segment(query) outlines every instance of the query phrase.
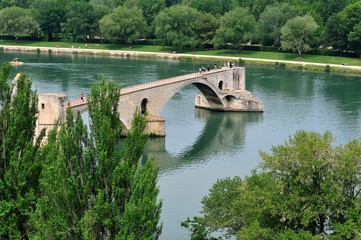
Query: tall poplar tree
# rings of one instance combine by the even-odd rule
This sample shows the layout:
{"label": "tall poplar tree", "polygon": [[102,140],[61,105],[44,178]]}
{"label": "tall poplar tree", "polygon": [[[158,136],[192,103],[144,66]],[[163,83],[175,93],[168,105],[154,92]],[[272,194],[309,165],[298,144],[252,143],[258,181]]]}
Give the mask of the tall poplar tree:
{"label": "tall poplar tree", "polygon": [[29,223],[30,216],[35,206],[38,190],[38,180],[41,169],[41,165],[37,156],[39,151],[39,141],[34,142],[34,137],[36,121],[37,105],[38,101],[36,92],[31,90],[31,81],[27,80],[24,74],[11,86],[8,83],[9,71],[10,67],[8,63],[2,66],[0,77],[0,239],[29,239],[28,234],[30,230]]}
{"label": "tall poplar tree", "polygon": [[52,239],[61,239],[65,238],[80,239],[157,239],[160,234],[161,227],[158,223],[160,218],[161,204],[157,199],[159,190],[156,184],[158,171],[150,160],[142,167],[140,163],[140,158],[143,152],[147,137],[144,133],[145,119],[138,111],[136,113],[123,150],[116,150],[121,130],[118,108],[120,89],[113,83],[102,80],[99,84],[92,85],[91,94],[87,97],[90,118],[89,135],[79,113],[75,119],[70,110],[67,111],[67,122],[58,130],[53,130],[49,137],[49,142],[44,151],[44,156],[46,164],[42,176],[42,189],[44,196],[39,200],[37,211],[34,217],[34,222],[38,231],[36,235]]}

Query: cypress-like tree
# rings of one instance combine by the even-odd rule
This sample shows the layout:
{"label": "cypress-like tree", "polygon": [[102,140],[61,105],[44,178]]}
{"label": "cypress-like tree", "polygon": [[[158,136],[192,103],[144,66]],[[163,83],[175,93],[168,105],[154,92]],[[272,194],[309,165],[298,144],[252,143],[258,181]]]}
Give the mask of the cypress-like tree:
{"label": "cypress-like tree", "polygon": [[144,133],[145,119],[138,110],[134,116],[133,122],[122,151],[116,149],[121,131],[121,127],[118,109],[120,90],[114,83],[103,80],[101,82],[92,86],[90,94],[87,98],[90,118],[89,135],[79,113],[74,121],[70,108],[67,112],[67,122],[57,130],[53,130],[49,136],[48,144],[44,149],[43,156],[46,164],[42,176],[42,183],[43,197],[39,200],[37,211],[33,218],[38,231],[36,235],[52,239],[133,239],[157,239],[161,230],[159,223],[161,204],[157,199],[159,190],[156,185],[158,171],[150,160],[142,167],[140,163],[140,158],[143,152],[147,137]]}
{"label": "cypress-like tree", "polygon": [[38,158],[39,144],[41,137],[34,143],[34,138],[38,100],[36,92],[31,90],[31,81],[27,80],[24,74],[10,86],[8,83],[10,65],[5,63],[2,67],[0,77],[0,224],[0,239],[28,239],[28,234],[31,229],[29,222],[37,198],[39,182],[39,175],[41,171],[41,165]]}

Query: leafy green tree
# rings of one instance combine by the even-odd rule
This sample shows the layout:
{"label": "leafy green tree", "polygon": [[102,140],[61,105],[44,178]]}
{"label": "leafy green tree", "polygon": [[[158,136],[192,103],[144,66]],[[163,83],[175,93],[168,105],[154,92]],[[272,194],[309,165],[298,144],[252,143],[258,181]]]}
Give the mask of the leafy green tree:
{"label": "leafy green tree", "polygon": [[350,1],[348,0],[322,0],[324,1],[319,1],[318,11],[320,14],[325,24],[328,21],[329,17],[333,15],[338,13],[345,8]]}
{"label": "leafy green tree", "polygon": [[66,123],[60,127],[59,132],[56,126],[49,134],[47,143],[44,147],[42,157],[44,165],[40,180],[42,196],[38,201],[36,211],[32,217],[32,221],[36,228],[33,238],[62,239],[66,236],[75,239],[81,239],[81,220],[85,210],[89,208],[88,198],[90,194],[91,181],[90,174],[92,170],[92,166],[87,149],[89,145],[87,137],[87,129],[83,122],[80,114],[78,113],[75,120],[70,108],[67,108]]}
{"label": "leafy green tree", "polygon": [[165,0],[136,0],[137,5],[142,11],[144,17],[147,24],[150,27],[149,31],[150,30],[151,35],[154,35],[155,28],[154,21],[156,17],[166,6]]}
{"label": "leafy green tree", "polygon": [[352,31],[348,34],[349,48],[353,50],[354,51],[361,53],[361,23],[359,23],[353,27]]}
{"label": "leafy green tree", "polygon": [[166,7],[170,7],[174,5],[180,4],[181,2],[181,0],[168,0],[164,1],[166,2]]}
{"label": "leafy green tree", "polygon": [[220,23],[219,18],[216,17],[211,14],[207,13],[205,13],[200,15],[200,16],[196,22],[196,26],[199,39],[200,39],[200,43],[204,46],[210,46],[218,28],[219,28]]}
{"label": "leafy green tree", "polygon": [[28,9],[24,9],[19,7],[12,7],[6,8],[0,11],[0,33],[9,35],[14,36],[15,40],[18,40],[19,37],[23,35],[29,35],[35,32],[38,28],[38,22],[34,19],[32,11]]}
{"label": "leafy green tree", "polygon": [[287,21],[289,19],[294,17],[297,13],[295,9],[285,2],[281,4],[273,5],[268,5],[265,9],[260,15],[258,23],[258,34],[260,38],[263,43],[271,43],[275,46],[280,46],[281,33],[281,29]]}
{"label": "leafy green tree", "polygon": [[360,49],[359,45],[361,41],[360,40],[360,31],[359,27],[361,20],[361,1],[358,1],[354,3],[349,5],[343,10],[338,14],[340,19],[340,24],[342,36],[347,36],[347,49],[352,50],[356,47],[355,51]]}
{"label": "leafy green tree", "polygon": [[6,64],[2,66],[0,77],[0,223],[0,239],[29,239],[29,232],[31,228],[29,220],[33,210],[39,193],[38,189],[39,185],[38,181],[41,170],[41,163],[38,158],[41,135],[34,143],[34,136],[36,123],[37,105],[37,95],[31,88],[31,82],[25,78],[24,73],[10,88],[8,81],[10,64]]}
{"label": "leafy green tree", "polygon": [[190,0],[189,6],[196,9],[201,12],[208,13],[219,16],[222,15],[231,10],[231,2],[227,0]]}
{"label": "leafy green tree", "polygon": [[339,14],[335,15],[330,16],[325,26],[325,30],[324,34],[325,42],[330,46],[331,46],[335,49],[343,50],[347,48],[347,35],[344,34],[343,29],[341,26],[341,22]]}
{"label": "leafy green tree", "polygon": [[251,15],[247,9],[241,8],[239,7],[227,13],[221,17],[221,21],[220,28],[216,31],[216,35],[212,41],[215,46],[218,47],[225,46],[230,43],[233,44],[235,48],[241,48],[245,44],[251,41],[255,34],[256,22],[255,18]]}
{"label": "leafy green tree", "polygon": [[113,9],[124,4],[125,0],[90,0],[89,3],[95,7],[96,6],[100,6],[105,7],[109,10],[108,11],[114,10]]}
{"label": "leafy green tree", "polygon": [[128,44],[132,43],[141,37],[146,29],[146,23],[143,16],[142,12],[139,8],[135,6],[130,8],[120,6],[115,8],[111,13],[103,17],[100,21],[100,30],[103,36],[107,39],[113,40],[115,41],[119,40]]}
{"label": "leafy green tree", "polygon": [[283,222],[284,228],[288,228],[295,231],[304,230],[313,234],[311,235],[325,234],[329,227],[329,223],[330,209],[334,208],[334,201],[339,197],[337,194],[337,186],[333,180],[333,163],[334,155],[332,147],[333,137],[328,131],[323,135],[301,131],[296,133],[294,137],[289,139],[285,144],[271,149],[272,155],[261,151],[261,156],[263,160],[263,169],[270,174],[277,183],[277,188],[279,191],[278,202],[274,209],[282,218],[279,220]]}
{"label": "leafy green tree", "polygon": [[67,32],[71,33],[76,42],[79,36],[83,37],[84,40],[87,41],[87,36],[92,35],[95,31],[97,23],[96,22],[96,17],[94,13],[94,9],[92,5],[86,2],[72,2],[67,6],[66,13],[66,26]]}
{"label": "leafy green tree", "polygon": [[[206,201],[202,200],[203,207],[202,216],[186,221],[185,226],[192,230],[193,234],[200,233],[207,238],[213,231],[222,231],[242,239],[307,239],[314,240],[322,238],[333,239],[357,239],[360,233],[361,219],[359,213],[361,209],[361,198],[360,194],[361,180],[361,140],[353,140],[344,146],[333,147],[333,137],[329,131],[323,134],[312,132],[299,131],[283,145],[272,147],[271,153],[259,152],[263,160],[258,171],[253,171],[250,176],[238,181],[233,187],[233,181],[225,180],[223,188],[219,188],[219,181],[212,187]],[[223,203],[228,196],[227,204]],[[231,226],[239,226],[235,228]]]}
{"label": "leafy green tree", "polygon": [[150,159],[144,166],[140,166],[140,158],[143,152],[147,136],[143,133],[146,124],[145,117],[138,112],[135,113],[131,128],[127,137],[123,151],[116,150],[121,130],[118,107],[120,93],[119,88],[113,83],[102,80],[99,84],[93,85],[90,94],[87,99],[90,119],[90,135],[87,134],[87,129],[78,113],[75,121],[70,110],[67,111],[67,122],[58,130],[54,129],[49,136],[49,143],[44,149],[45,166],[41,179],[43,196],[38,202],[36,214],[34,214],[33,220],[38,232],[33,236],[54,239],[70,238],[75,239],[157,239],[161,231],[159,223],[161,204],[157,198],[159,190],[156,185],[158,172]]}
{"label": "leafy green tree", "polygon": [[175,5],[171,7],[166,9],[159,13],[155,20],[156,30],[155,28],[157,38],[163,40],[164,44],[175,46],[181,49],[187,46],[193,47],[197,46],[200,42],[198,36],[196,23],[200,17],[200,13],[195,9],[187,6],[181,5]]}
{"label": "leafy green tree", "polygon": [[280,3],[283,1],[269,0],[259,0],[255,1],[251,0],[233,0],[233,3],[234,7],[240,7],[249,9],[250,13],[258,19],[261,13],[265,10],[266,6],[274,4],[277,4],[279,1]]}
{"label": "leafy green tree", "polygon": [[93,13],[95,17],[95,23],[96,23],[93,29],[93,32],[94,36],[98,36],[100,37],[100,41],[103,42],[103,40],[100,28],[100,24],[99,24],[101,19],[108,14],[109,14],[110,10],[109,8],[103,5],[98,5],[94,6],[94,13]]}
{"label": "leafy green tree", "polygon": [[62,29],[62,26],[65,22],[65,10],[63,6],[59,1],[55,0],[38,0],[34,2],[33,1],[32,7],[38,10],[38,14],[39,13],[37,18],[40,26],[40,30],[44,33],[47,34],[48,40],[48,41],[52,41],[53,39],[53,34],[56,33],[61,33]]}
{"label": "leafy green tree", "polygon": [[103,82],[97,87],[92,88],[89,100],[89,113],[91,120],[91,143],[95,143],[92,151],[94,154],[94,164],[98,165],[94,172],[94,181],[91,198],[92,206],[85,214],[83,222],[83,233],[86,238],[93,236],[98,238],[105,234],[111,237],[116,237],[122,239],[130,239],[135,236],[146,239],[152,237],[157,238],[161,229],[158,225],[161,205],[157,201],[158,188],[156,186],[156,180],[158,171],[153,168],[151,160],[144,168],[139,169],[139,161],[144,149],[147,136],[144,134],[145,122],[144,116],[137,111],[135,115],[125,144],[124,151],[120,154],[115,149],[120,132],[119,115],[118,111],[119,88],[112,84],[105,84]]}
{"label": "leafy green tree", "polygon": [[318,27],[316,22],[309,14],[304,16],[299,16],[288,20],[285,25],[281,29],[281,45],[284,50],[288,50],[297,51],[300,56],[303,52],[311,50],[311,46],[310,45],[314,39],[314,35]]}

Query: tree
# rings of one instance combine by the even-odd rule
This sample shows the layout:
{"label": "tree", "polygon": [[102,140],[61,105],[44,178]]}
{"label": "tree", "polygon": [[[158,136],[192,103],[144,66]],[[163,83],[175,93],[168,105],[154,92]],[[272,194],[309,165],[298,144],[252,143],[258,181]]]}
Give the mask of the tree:
{"label": "tree", "polygon": [[335,49],[343,50],[347,48],[347,37],[348,36],[343,33],[343,29],[341,25],[341,22],[339,14],[335,15],[333,15],[329,17],[325,27],[324,38],[325,36],[325,42],[331,46]]}
{"label": "tree", "polygon": [[260,15],[258,26],[258,34],[263,43],[271,43],[275,46],[280,46],[281,32],[281,28],[288,20],[296,15],[296,10],[287,3],[284,3],[276,5],[268,5],[265,9]]}
{"label": "tree", "polygon": [[[250,13],[258,19],[261,13],[265,10],[266,6],[279,3],[277,2],[279,1],[271,0],[259,0],[255,1],[251,0],[233,0],[234,3],[232,4],[236,7],[240,7],[249,9]],[[280,3],[282,2],[281,0]]]}
{"label": "tree", "polygon": [[329,17],[338,13],[345,8],[350,1],[348,0],[324,0],[319,2],[318,11],[320,14],[325,24],[328,21]]}
{"label": "tree", "polygon": [[359,50],[360,37],[359,32],[359,27],[361,20],[361,2],[359,1],[349,5],[338,14],[340,19],[340,24],[342,36],[347,36],[347,44],[346,42],[347,49],[352,50],[356,47],[356,50]]}
{"label": "tree", "polygon": [[271,155],[261,151],[261,156],[264,161],[262,165],[263,169],[270,174],[277,183],[277,189],[279,189],[278,202],[273,211],[277,212],[280,217],[279,221],[282,221],[285,229],[289,228],[294,231],[303,230],[309,232],[313,235],[326,234],[326,230],[330,229],[329,223],[330,215],[330,210],[335,208],[334,201],[339,198],[337,191],[337,186],[333,178],[333,164],[334,155],[332,146],[333,138],[331,134],[327,132],[323,135],[311,132],[311,133],[301,131],[296,133],[294,137],[289,139],[284,145],[271,148]]}
{"label": "tree", "polygon": [[200,13],[195,9],[186,6],[180,5],[175,5],[171,7],[166,9],[159,13],[155,20],[156,30],[155,28],[157,38],[163,40],[164,44],[167,44],[178,47],[181,49],[187,46],[193,47],[193,48],[199,44],[199,40],[197,34],[196,23],[200,16]]}
{"label": "tree", "polygon": [[314,19],[308,15],[303,16],[299,16],[291,19],[287,21],[285,25],[281,29],[281,45],[284,50],[288,50],[297,51],[300,56],[303,52],[311,50],[311,44],[315,33],[318,28],[318,26]]}
{"label": "tree", "polygon": [[87,99],[90,119],[90,135],[87,134],[87,129],[82,120],[80,114],[74,119],[70,110],[67,111],[67,122],[58,130],[54,129],[49,136],[49,143],[44,150],[45,165],[41,180],[43,196],[38,202],[36,213],[33,220],[38,231],[35,235],[53,239],[65,238],[88,239],[157,239],[161,231],[159,223],[161,204],[157,199],[159,190],[156,185],[158,172],[151,159],[142,167],[139,162],[142,155],[147,137],[144,132],[146,122],[144,116],[136,111],[123,151],[115,150],[121,130],[118,108],[120,90],[114,83],[103,80],[99,83],[92,86],[90,94]]}
{"label": "tree", "polygon": [[36,9],[39,13],[37,18],[40,26],[40,30],[44,33],[47,34],[48,40],[48,41],[52,41],[53,39],[53,34],[56,33],[60,33],[62,30],[62,26],[65,22],[65,11],[63,6],[59,1],[55,0],[40,0],[33,2],[32,7]]}
{"label": "tree", "polygon": [[67,33],[68,32],[72,34],[76,42],[78,36],[82,36],[85,41],[87,41],[87,36],[93,34],[96,30],[96,17],[94,13],[94,9],[92,5],[86,2],[72,2],[67,6],[66,19],[67,17],[66,24]]}
{"label": "tree", "polygon": [[95,7],[98,6],[106,7],[108,11],[110,11],[117,7],[122,5],[126,1],[122,0],[90,0],[89,3]]}
{"label": "tree", "polygon": [[137,4],[142,11],[144,17],[147,24],[150,28],[149,30],[150,34],[154,36],[155,28],[154,21],[159,12],[165,9],[165,0],[136,0]]}
{"label": "tree", "polygon": [[35,205],[36,200],[38,196],[38,181],[41,170],[41,163],[38,158],[40,141],[42,133],[34,143],[34,137],[36,121],[37,105],[38,102],[36,92],[31,90],[31,82],[27,80],[24,74],[10,87],[8,83],[9,71],[10,66],[7,64],[2,66],[0,77],[0,223],[0,239],[29,239],[29,232],[31,228],[29,224],[29,220]]}
{"label": "tree", "polygon": [[90,193],[91,181],[90,174],[92,170],[91,162],[89,157],[90,153],[87,149],[89,146],[87,131],[86,127],[83,123],[80,113],[74,118],[70,108],[68,107],[66,117],[66,124],[60,126],[56,126],[48,135],[47,144],[44,146],[42,155],[43,169],[40,179],[40,183],[42,195],[37,202],[36,211],[31,218],[36,230],[33,234],[33,238],[61,239],[67,236],[71,238],[81,239],[81,220],[85,211],[89,206],[88,200]]}
{"label": "tree", "polygon": [[231,5],[230,1],[224,0],[191,0],[189,4],[189,6],[196,9],[201,12],[208,13],[219,16],[223,15],[231,9]]}
{"label": "tree", "polygon": [[[202,200],[203,208],[203,218],[196,217],[190,230],[203,230],[203,236],[208,237],[210,232],[230,230],[228,233],[241,239],[307,239],[314,240],[322,238],[333,239],[355,239],[360,234],[361,220],[359,213],[361,209],[360,200],[361,174],[361,140],[352,140],[344,146],[333,147],[333,137],[330,132],[321,133],[300,131],[282,145],[273,147],[270,153],[260,152],[262,160],[258,171],[253,171],[250,176],[236,182],[237,177],[232,180],[224,180],[222,188],[219,187],[220,181],[213,185],[208,196]],[[227,197],[227,204],[223,203]]]}
{"label": "tree", "polygon": [[215,46],[218,47],[224,46],[230,43],[234,45],[235,48],[241,48],[243,44],[250,42],[254,36],[256,24],[255,18],[251,15],[247,9],[241,8],[239,7],[227,13],[221,17],[221,21],[220,28],[216,31],[216,35],[212,41]]}
{"label": "tree", "polygon": [[359,23],[353,27],[352,31],[348,34],[349,48],[353,50],[354,51],[361,53],[361,23]]}
{"label": "tree", "polygon": [[128,8],[121,6],[116,8],[109,14],[103,17],[100,21],[100,30],[103,36],[107,39],[116,40],[120,40],[126,44],[130,44],[140,38],[146,29],[146,24],[142,13],[140,9],[136,6]]}
{"label": "tree", "polygon": [[23,35],[28,35],[34,32],[38,29],[38,24],[34,18],[31,10],[25,9],[18,7],[12,7],[6,8],[0,11],[0,32],[3,34],[7,34],[13,36],[17,41],[19,37]]}
{"label": "tree", "polygon": [[200,16],[196,22],[196,30],[198,34],[198,38],[200,39],[200,43],[204,46],[210,46],[218,28],[219,28],[220,23],[219,19],[211,14],[207,13],[205,13],[200,15]]}

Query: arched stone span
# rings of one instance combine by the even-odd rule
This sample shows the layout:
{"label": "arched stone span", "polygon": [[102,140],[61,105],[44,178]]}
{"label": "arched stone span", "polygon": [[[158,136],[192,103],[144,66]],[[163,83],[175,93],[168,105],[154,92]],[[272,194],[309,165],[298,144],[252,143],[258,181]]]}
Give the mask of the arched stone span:
{"label": "arched stone span", "polygon": [[[147,115],[159,117],[161,113],[172,96],[178,91],[187,85],[192,84],[198,88],[205,98],[201,100],[205,103],[196,103],[196,106],[218,111],[263,111],[263,104],[255,97],[245,89],[245,68],[237,67],[239,68],[225,68],[213,70],[201,74],[195,73],[168,79],[161,80],[121,89],[121,94],[118,109],[120,113],[121,119],[127,129],[131,128],[131,122],[133,115],[137,108],[141,108],[142,100],[147,98]],[[251,101],[255,102],[251,108],[242,106],[243,103]],[[245,98],[250,98],[245,101]]]}
{"label": "arched stone span", "polygon": [[[263,103],[245,89],[245,68],[229,68],[215,69],[201,74],[195,73],[151,82],[121,89],[118,107],[120,118],[125,127],[125,132],[130,128],[134,113],[138,109],[142,112],[147,114],[147,123],[146,132],[161,136],[165,136],[165,125],[163,120],[160,115],[170,98],[179,90],[187,85],[192,84],[198,88],[202,94],[196,96],[195,103],[196,107],[204,108],[217,111],[263,111]],[[79,100],[68,101],[66,96],[58,96],[58,94],[41,94],[39,97],[38,129],[44,128],[51,128],[55,119],[61,118],[65,114],[65,110],[68,105],[75,111],[86,111],[87,107],[86,100]]]}

